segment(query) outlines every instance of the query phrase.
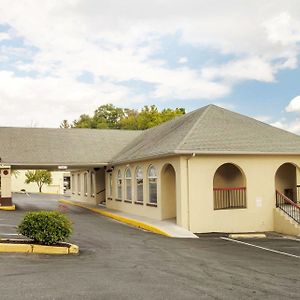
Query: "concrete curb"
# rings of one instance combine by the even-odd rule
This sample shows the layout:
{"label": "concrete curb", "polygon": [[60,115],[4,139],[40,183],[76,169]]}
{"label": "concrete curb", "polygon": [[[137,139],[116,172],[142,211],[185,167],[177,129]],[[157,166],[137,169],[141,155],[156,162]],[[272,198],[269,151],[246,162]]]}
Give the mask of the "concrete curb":
{"label": "concrete curb", "polygon": [[241,239],[243,238],[248,239],[246,238],[250,239],[261,238],[266,238],[266,234],[262,233],[236,233],[234,234],[229,234],[229,238],[235,239],[239,239],[239,238]]}
{"label": "concrete curb", "polygon": [[[70,254],[78,254],[79,252],[79,247],[76,245],[67,243],[63,243],[67,246],[54,246],[38,245],[30,243],[15,243],[15,242],[19,240],[8,240],[6,239],[1,241],[7,241],[7,243],[4,242],[0,243],[0,253],[24,253],[45,254],[61,254],[65,255]],[[14,243],[10,243],[8,242],[10,241],[14,241]]]}
{"label": "concrete curb", "polygon": [[158,234],[169,237],[171,237],[168,233],[152,225],[133,219],[132,219],[115,214],[102,210],[98,208],[94,208],[87,206],[83,204],[68,200],[59,200],[60,203],[68,204],[71,205],[76,206],[87,209],[91,211],[105,216],[116,220],[123,223],[152,232]]}
{"label": "concrete curb", "polygon": [[9,211],[15,211],[16,209],[15,205],[10,205],[12,206],[0,206],[0,210]]}

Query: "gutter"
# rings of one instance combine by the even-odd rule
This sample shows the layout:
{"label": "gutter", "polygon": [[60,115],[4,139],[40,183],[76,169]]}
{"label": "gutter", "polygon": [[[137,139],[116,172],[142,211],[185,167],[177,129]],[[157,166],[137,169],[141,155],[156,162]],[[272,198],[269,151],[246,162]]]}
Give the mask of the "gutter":
{"label": "gutter", "polygon": [[226,155],[271,155],[300,155],[300,151],[298,152],[259,152],[252,151],[254,152],[248,151],[250,152],[234,151],[204,151],[186,150],[174,150],[174,154],[188,154],[207,155],[221,155],[219,154]]}

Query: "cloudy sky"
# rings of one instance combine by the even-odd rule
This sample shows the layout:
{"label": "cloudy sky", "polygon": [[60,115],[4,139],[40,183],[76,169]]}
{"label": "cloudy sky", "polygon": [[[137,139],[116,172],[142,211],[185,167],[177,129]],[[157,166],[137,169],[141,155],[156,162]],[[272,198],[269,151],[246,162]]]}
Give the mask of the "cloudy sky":
{"label": "cloudy sky", "polygon": [[92,113],[98,105],[109,103],[124,107],[140,108],[148,104],[156,104],[159,108],[170,107],[184,107],[189,111],[207,104],[213,103],[300,134],[300,68],[299,64],[300,40],[300,1],[278,0],[226,0],[222,1],[206,0],[106,0],[0,0],[0,126],[23,126],[58,127],[62,119],[73,120],[83,113]]}

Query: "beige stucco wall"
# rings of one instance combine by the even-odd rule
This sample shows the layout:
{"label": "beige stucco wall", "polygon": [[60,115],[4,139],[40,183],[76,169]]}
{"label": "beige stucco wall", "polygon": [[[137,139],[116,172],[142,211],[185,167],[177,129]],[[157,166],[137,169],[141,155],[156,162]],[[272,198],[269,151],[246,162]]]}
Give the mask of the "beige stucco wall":
{"label": "beige stucco wall", "polygon": [[[11,188],[13,192],[20,192],[24,188],[26,192],[33,193],[38,193],[39,191],[38,187],[36,183],[32,183],[26,184],[25,181],[26,177],[25,174],[28,170],[19,170],[15,172],[14,172],[11,177]],[[63,187],[64,189],[64,184],[63,182],[64,176],[69,174],[68,172],[54,171],[56,172],[51,172],[52,178],[52,184],[48,185],[45,184],[42,188],[42,192],[44,193],[63,194],[64,192]]]}
{"label": "beige stucco wall", "polygon": [[300,236],[300,225],[296,222],[290,218],[286,216],[284,212],[283,212],[278,208],[274,208],[274,231],[280,233],[289,235]]}
{"label": "beige stucco wall", "polygon": [[[71,196],[72,200],[76,201],[85,202],[93,204],[99,204],[105,200],[105,174],[104,167],[99,169],[75,170],[71,172]],[[86,177],[86,188],[85,185],[85,175]]]}
{"label": "beige stucco wall", "polygon": [[[278,168],[284,163],[291,162],[299,166],[300,164],[300,157],[294,156],[237,156],[214,155],[212,156],[200,156],[192,157],[189,161],[189,195],[188,204],[190,208],[189,213],[188,228],[194,232],[249,232],[270,231],[274,230],[274,225],[273,210],[275,206],[275,174]],[[242,170],[246,177],[247,197],[247,208],[242,209],[213,210],[213,180],[214,174],[218,167],[225,163],[232,163],[238,166]]]}
{"label": "beige stucco wall", "polygon": [[[162,159],[150,160],[121,165],[115,165],[112,174],[112,193],[111,197],[107,192],[107,198],[106,205],[108,208],[115,209],[130,213],[152,218],[160,220],[170,218],[177,216],[177,223],[181,224],[182,220],[182,216],[180,200],[180,194],[182,193],[181,166],[181,162],[179,157],[171,157]],[[157,182],[157,207],[149,206],[147,205],[148,201],[148,195],[147,172],[150,165],[153,165],[156,169],[158,177]],[[143,172],[144,184],[144,189],[143,196],[144,200],[143,205],[134,203],[136,200],[136,184],[135,175],[137,167],[141,167]],[[172,186],[172,179],[169,172],[167,172],[165,179],[169,184],[165,184],[163,194],[168,194],[168,199],[163,204],[162,199],[162,185],[161,174],[166,170],[162,170],[166,164],[171,164],[175,171],[176,176],[175,177],[176,184]],[[130,168],[132,175],[132,194],[133,198],[131,203],[125,202],[125,179],[124,175],[126,168]],[[118,170],[121,170],[123,178],[123,188],[122,192],[123,194],[122,201],[116,201],[117,189],[117,176]],[[109,174],[106,172],[106,189],[109,190],[109,179],[108,181]]]}
{"label": "beige stucco wall", "polygon": [[[160,220],[173,215],[172,209],[176,209],[177,224],[194,232],[249,232],[274,231],[275,186],[275,175],[278,168],[287,161],[300,166],[300,157],[295,156],[227,155],[211,155],[193,156],[187,156],[164,158],[114,166],[112,174],[112,197],[107,196],[107,207]],[[231,177],[231,182],[226,182],[219,176],[215,177],[216,184],[223,186],[246,186],[247,208],[214,210],[213,205],[213,183],[216,170],[225,163],[231,163],[237,166],[245,177],[242,181],[235,173],[234,169],[228,171],[227,178]],[[124,173],[127,167],[131,168],[133,179],[137,166],[142,167],[144,175],[144,205],[134,204],[135,194],[135,180],[133,180],[133,201],[129,203],[116,201],[116,175],[119,169]],[[146,206],[148,194],[146,174],[148,167],[152,164],[156,167],[158,175],[158,200],[157,207],[150,207]],[[176,174],[176,192],[173,193],[171,179],[167,176],[162,178],[165,164],[170,164],[174,167]],[[290,172],[288,166],[284,172],[284,178],[288,180],[287,186],[295,174]],[[176,198],[176,204],[171,201],[174,193]],[[124,196],[124,176],[123,178],[123,200]],[[107,190],[109,184],[107,179]],[[284,182],[281,187],[276,188],[283,188]]]}

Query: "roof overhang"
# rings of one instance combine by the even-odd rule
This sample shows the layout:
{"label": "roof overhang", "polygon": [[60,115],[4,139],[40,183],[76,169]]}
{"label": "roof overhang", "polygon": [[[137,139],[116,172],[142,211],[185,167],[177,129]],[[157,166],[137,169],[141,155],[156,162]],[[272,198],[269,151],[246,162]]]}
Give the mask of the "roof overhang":
{"label": "roof overhang", "polygon": [[58,163],[54,164],[52,163],[34,164],[14,163],[5,163],[5,165],[10,165],[12,169],[18,170],[37,169],[44,169],[54,171],[64,171],[66,172],[72,170],[82,169],[99,168],[107,166],[107,163],[88,163],[83,164],[73,163]]}

